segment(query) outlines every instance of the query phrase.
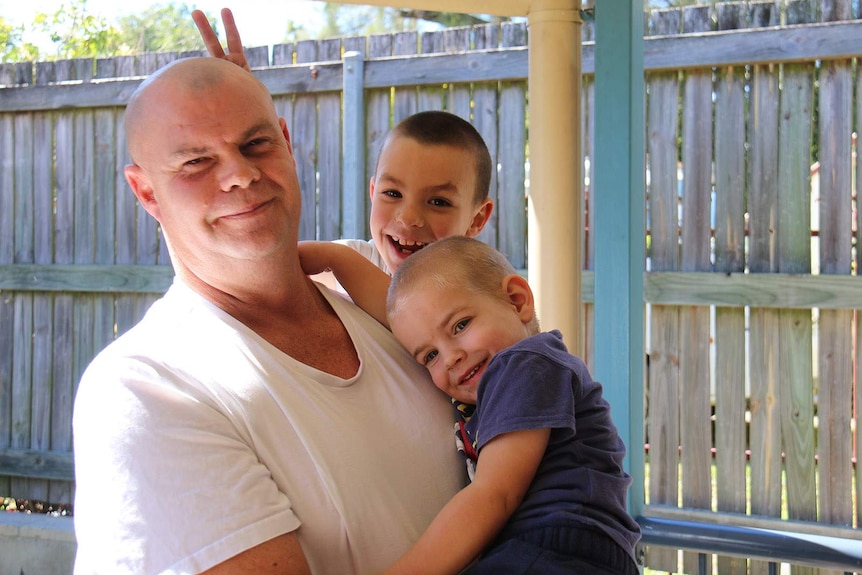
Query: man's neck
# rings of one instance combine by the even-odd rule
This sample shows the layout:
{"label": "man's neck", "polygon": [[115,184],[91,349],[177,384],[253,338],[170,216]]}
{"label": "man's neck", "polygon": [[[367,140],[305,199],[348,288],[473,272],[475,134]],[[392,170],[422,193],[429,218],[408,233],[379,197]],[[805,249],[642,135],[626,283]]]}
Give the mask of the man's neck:
{"label": "man's neck", "polygon": [[204,298],[238,320],[282,352],[305,364],[320,370],[346,379],[355,375],[359,364],[355,348],[341,320],[313,282],[300,272],[282,268],[273,273],[269,267],[266,272],[245,276],[243,285],[238,287],[225,282],[213,285],[187,270],[177,271],[178,277]]}

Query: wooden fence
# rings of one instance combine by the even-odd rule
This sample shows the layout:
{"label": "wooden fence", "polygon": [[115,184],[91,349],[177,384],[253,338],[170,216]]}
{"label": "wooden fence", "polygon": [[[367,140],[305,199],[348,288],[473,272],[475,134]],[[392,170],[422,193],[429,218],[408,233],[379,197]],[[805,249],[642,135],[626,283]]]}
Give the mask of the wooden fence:
{"label": "wooden fence", "polygon": [[[652,12],[645,17],[647,219],[645,293],[648,315],[645,433],[648,445],[647,514],[685,518],[718,510],[720,518],[769,528],[790,519],[799,530],[860,539],[856,367],[862,352],[856,338],[856,309],[862,309],[857,242],[856,182],[860,176],[854,138],[862,112],[862,78],[855,67],[862,52],[862,22],[854,21],[850,0],[833,2],[731,3]],[[171,281],[170,264],[156,225],[136,203],[121,174],[126,157],[122,119],[124,103],[141,78],[180,54],[152,54],[135,57],[0,66],[0,204],[0,494],[68,504],[73,496],[70,418],[76,384],[87,363],[106,344],[134,324]],[[313,41],[249,50],[250,59],[290,127],[303,195],[302,237],[327,239],[367,234],[367,183],[382,138],[395,121],[422,109],[447,109],[471,119],[485,138],[498,168],[491,183],[495,214],[480,238],[503,250],[517,267],[526,268],[526,197],[529,181],[526,27],[519,23],[438,31]],[[586,25],[583,55],[584,160],[592,158],[594,107],[592,29]],[[365,54],[362,110],[352,109],[345,96],[343,54],[352,50]],[[591,201],[603,193],[589,186],[597,166],[591,161],[585,171],[586,268],[593,269]],[[360,114],[365,123],[359,166],[351,168],[342,151],[355,149],[342,128]],[[649,550],[647,566],[676,572],[678,556],[673,550]],[[584,274],[585,327],[588,345],[592,334],[592,275]],[[718,558],[720,573],[763,572],[742,559]],[[694,571],[693,558],[685,556],[685,571]]]}

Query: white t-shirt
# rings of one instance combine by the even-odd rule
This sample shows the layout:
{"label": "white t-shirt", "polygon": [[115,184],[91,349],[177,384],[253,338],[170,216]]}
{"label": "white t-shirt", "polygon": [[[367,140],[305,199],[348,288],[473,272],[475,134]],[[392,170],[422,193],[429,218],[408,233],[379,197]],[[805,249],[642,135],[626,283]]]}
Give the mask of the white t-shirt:
{"label": "white t-shirt", "polygon": [[346,381],[293,360],[177,280],[164,297],[154,304],[140,323],[99,354],[85,372],[77,393],[73,420],[76,463],[75,523],[78,546],[75,575],[104,574],[197,573],[283,533],[295,530],[315,575],[361,575],[381,572],[416,540],[440,509],[463,484],[463,469],[451,445],[451,402],[431,384],[426,371],[407,354],[387,330],[342,297],[321,288],[349,332],[361,363],[357,375]]}

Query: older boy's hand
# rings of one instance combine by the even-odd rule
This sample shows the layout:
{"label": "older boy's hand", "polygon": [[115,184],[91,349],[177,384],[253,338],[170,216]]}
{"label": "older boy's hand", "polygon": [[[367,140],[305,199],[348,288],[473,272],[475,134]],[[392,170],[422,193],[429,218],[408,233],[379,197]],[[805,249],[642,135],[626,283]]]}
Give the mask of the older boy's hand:
{"label": "older boy's hand", "polygon": [[339,248],[350,249],[345,246],[341,246],[332,242],[307,240],[298,242],[298,248],[300,263],[305,274],[311,276],[322,273],[331,271],[332,261],[337,255]]}
{"label": "older boy's hand", "polygon": [[214,30],[206,16],[201,10],[194,10],[191,15],[207,49],[211,56],[227,60],[247,70],[251,71],[245,56],[243,46],[231,10],[227,8],[222,8],[221,15],[227,39],[228,53],[225,52]]}

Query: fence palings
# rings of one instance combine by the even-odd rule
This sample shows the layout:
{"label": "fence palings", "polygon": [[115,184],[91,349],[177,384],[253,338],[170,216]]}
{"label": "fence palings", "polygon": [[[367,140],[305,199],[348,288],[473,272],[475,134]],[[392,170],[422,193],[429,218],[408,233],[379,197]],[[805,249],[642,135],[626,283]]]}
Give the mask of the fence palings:
{"label": "fence palings", "polygon": [[[746,510],[746,491],[739,486],[746,486],[746,455],[745,416],[746,405],[745,372],[745,313],[743,308],[715,306],[715,389],[716,510],[745,514]],[[715,90],[716,95],[715,118],[715,219],[724,225],[715,225],[715,272],[743,273],[745,266],[745,69],[739,65],[716,69]],[[746,571],[746,560],[736,557],[718,557],[718,572],[729,575],[744,575]],[[730,26],[733,19],[725,17],[718,20],[720,30]]]}

